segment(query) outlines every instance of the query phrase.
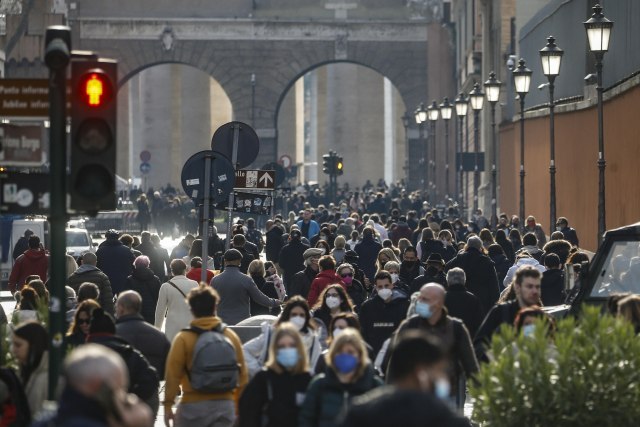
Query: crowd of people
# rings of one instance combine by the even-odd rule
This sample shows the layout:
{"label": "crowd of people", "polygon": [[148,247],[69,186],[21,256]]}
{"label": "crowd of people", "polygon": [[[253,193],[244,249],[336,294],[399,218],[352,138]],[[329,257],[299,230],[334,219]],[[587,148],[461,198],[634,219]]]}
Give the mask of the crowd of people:
{"label": "crowd of people", "polygon": [[[560,218],[549,237],[536,219],[500,216],[493,227],[478,209],[469,223],[459,218],[456,209],[435,210],[395,187],[363,200],[356,191],[337,204],[311,204],[312,195],[296,199],[296,209],[287,216],[276,215],[260,230],[253,219],[239,220],[227,242],[213,230],[206,244],[195,233],[187,234],[170,253],[161,247],[159,236],[146,231],[134,236],[110,230],[95,254],[89,252],[67,265],[68,353],[56,411],[45,410],[49,336],[46,329],[48,297],[48,255],[37,236],[29,236],[11,274],[10,285],[18,302],[10,324],[11,353],[17,369],[1,369],[2,425],[111,426],[151,426],[162,405],[165,425],[306,427],[351,426],[470,426],[462,413],[469,381],[492,356],[489,347],[492,335],[506,324],[515,327],[518,334],[530,335],[541,317],[551,332],[554,321],[541,307],[570,302],[576,291],[565,288],[565,268],[578,268],[587,255],[580,250],[578,236],[566,218]],[[640,297],[632,295],[617,299],[613,309],[640,327]],[[241,341],[242,331],[256,315],[263,320],[252,338]],[[208,259],[202,259],[203,245],[208,244]],[[160,381],[165,381],[164,394],[160,395]]]}

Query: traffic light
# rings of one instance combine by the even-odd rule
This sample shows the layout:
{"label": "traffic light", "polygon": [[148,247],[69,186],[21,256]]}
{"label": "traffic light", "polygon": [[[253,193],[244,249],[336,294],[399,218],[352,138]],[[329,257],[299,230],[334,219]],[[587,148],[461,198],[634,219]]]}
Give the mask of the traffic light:
{"label": "traffic light", "polygon": [[337,175],[343,175],[344,171],[343,170],[344,167],[343,160],[342,156],[340,156],[336,155],[335,160],[335,171]]}
{"label": "traffic light", "polygon": [[326,174],[331,175],[333,172],[333,158],[331,154],[327,154],[323,155],[323,172]]}
{"label": "traffic light", "polygon": [[100,210],[114,210],[116,206],[115,181],[116,163],[117,78],[117,61],[100,59],[98,60],[79,60],[72,62],[71,138],[70,172],[69,189],[71,209],[76,212],[95,213]]}

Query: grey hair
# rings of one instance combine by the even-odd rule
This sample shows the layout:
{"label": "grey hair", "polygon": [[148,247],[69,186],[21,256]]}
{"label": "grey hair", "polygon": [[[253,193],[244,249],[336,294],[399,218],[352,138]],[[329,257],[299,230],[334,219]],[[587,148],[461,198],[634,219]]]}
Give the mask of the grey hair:
{"label": "grey hair", "polygon": [[137,292],[132,290],[128,290],[123,292],[119,294],[116,304],[122,308],[128,313],[133,313],[137,314],[140,313],[142,301],[141,295]]}
{"label": "grey hair", "polygon": [[89,343],[81,346],[71,352],[66,359],[64,369],[66,378],[69,384],[73,387],[78,387],[92,380],[99,379],[107,383],[112,383],[118,376],[122,376],[126,380],[128,377],[128,370],[122,358],[114,351],[102,345],[94,344]]}
{"label": "grey hair", "polygon": [[466,281],[466,275],[463,269],[456,267],[448,271],[446,278],[448,285],[464,285]]}

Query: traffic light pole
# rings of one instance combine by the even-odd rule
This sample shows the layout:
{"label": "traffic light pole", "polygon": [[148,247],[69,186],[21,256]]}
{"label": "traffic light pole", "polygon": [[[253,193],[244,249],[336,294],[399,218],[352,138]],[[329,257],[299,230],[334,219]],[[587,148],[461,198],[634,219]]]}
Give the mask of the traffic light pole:
{"label": "traffic light pole", "polygon": [[51,294],[49,320],[49,332],[50,336],[48,398],[54,400],[63,358],[65,354],[64,344],[66,295],[65,289],[66,241],[65,232],[67,216],[66,207],[66,159],[67,155],[66,144],[66,100],[67,66],[70,60],[71,40],[70,28],[65,26],[52,26],[47,29],[46,36],[45,61],[49,69],[50,136],[50,173],[51,185],[49,222],[51,235],[49,289]]}
{"label": "traffic light pole", "polygon": [[207,283],[208,262],[208,251],[209,229],[209,221],[211,198],[211,167],[212,159],[211,155],[206,155],[205,157],[204,180],[204,203],[202,207],[202,249],[201,253],[202,261],[201,276],[200,281],[206,283]]}

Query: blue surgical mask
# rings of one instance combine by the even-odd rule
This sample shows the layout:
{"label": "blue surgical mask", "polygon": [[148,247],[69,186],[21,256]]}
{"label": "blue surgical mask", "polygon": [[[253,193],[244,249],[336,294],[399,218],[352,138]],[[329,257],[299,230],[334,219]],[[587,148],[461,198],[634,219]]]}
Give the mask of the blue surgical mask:
{"label": "blue surgical mask", "polygon": [[334,364],[336,368],[339,372],[343,374],[347,374],[353,372],[356,368],[358,364],[358,359],[354,356],[348,353],[340,353],[334,357]]}
{"label": "blue surgical mask", "polygon": [[524,325],[522,328],[522,332],[525,337],[532,337],[535,331],[535,324],[527,324],[529,325]]}
{"label": "blue surgical mask", "polygon": [[416,304],[416,312],[421,318],[428,319],[432,317],[433,313],[429,304],[425,303],[419,300]]}
{"label": "blue surgical mask", "polygon": [[445,379],[440,379],[435,382],[434,393],[437,397],[444,400],[449,398],[450,396],[451,389],[449,381]]}
{"label": "blue surgical mask", "polygon": [[281,348],[277,350],[276,357],[276,361],[281,365],[286,368],[291,368],[295,366],[298,362],[299,356],[297,348]]}

